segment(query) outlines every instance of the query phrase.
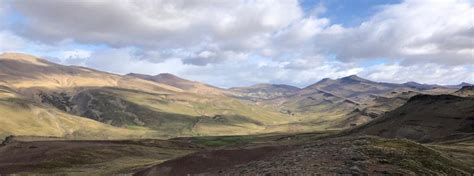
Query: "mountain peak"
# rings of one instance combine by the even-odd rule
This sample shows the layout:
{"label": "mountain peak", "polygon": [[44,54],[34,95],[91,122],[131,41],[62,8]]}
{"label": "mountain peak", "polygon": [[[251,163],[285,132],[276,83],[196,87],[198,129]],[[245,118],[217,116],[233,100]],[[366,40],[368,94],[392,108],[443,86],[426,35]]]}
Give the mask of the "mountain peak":
{"label": "mountain peak", "polygon": [[346,81],[350,81],[365,82],[372,82],[372,81],[365,79],[362,78],[356,75],[352,75],[345,77],[339,79],[341,80]]}
{"label": "mountain peak", "polygon": [[463,87],[468,86],[474,86],[474,85],[466,82],[462,82],[462,83],[457,86]]}
{"label": "mountain peak", "polygon": [[409,81],[403,84],[408,84],[421,85],[420,83],[412,81]]}
{"label": "mountain peak", "polygon": [[160,73],[160,74],[153,76],[156,78],[154,79],[160,80],[166,82],[186,82],[191,83],[195,81],[188,80],[177,76],[170,73]]}
{"label": "mountain peak", "polygon": [[402,85],[407,86],[411,88],[420,89],[432,89],[438,86],[439,85],[431,84],[424,84],[412,81],[408,81],[410,82],[403,83]]}
{"label": "mountain peak", "polygon": [[20,53],[6,52],[8,53],[4,53],[0,54],[0,60],[11,60],[20,62],[25,63],[41,66],[47,66],[51,64],[51,63],[47,61],[36,57],[31,55]]}
{"label": "mountain peak", "polygon": [[321,80],[316,83],[322,83],[332,81],[334,80],[330,78],[325,78]]}
{"label": "mountain peak", "polygon": [[170,73],[161,73],[154,76],[158,76],[169,77],[177,77],[177,76]]}

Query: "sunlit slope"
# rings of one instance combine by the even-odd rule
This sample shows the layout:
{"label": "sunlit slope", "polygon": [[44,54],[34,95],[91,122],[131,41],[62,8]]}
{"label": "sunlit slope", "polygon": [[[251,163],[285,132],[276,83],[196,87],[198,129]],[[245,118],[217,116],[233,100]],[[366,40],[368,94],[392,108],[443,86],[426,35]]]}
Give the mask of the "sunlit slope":
{"label": "sunlit slope", "polygon": [[154,76],[134,73],[131,73],[126,75],[127,76],[135,78],[139,78],[145,80],[151,81],[157,83],[167,85],[181,89],[186,91],[187,92],[199,94],[204,95],[219,95],[230,94],[230,92],[224,89],[223,89],[210,85],[195,81],[187,80],[168,73],[162,73]]}
{"label": "sunlit slope", "polygon": [[170,86],[134,78],[132,77],[124,77],[83,67],[71,66],[65,66],[53,63],[47,61],[30,55],[15,53],[5,53],[0,55],[0,85],[2,85],[17,89],[29,89],[33,88],[52,89],[59,89],[81,87],[102,87],[106,86],[113,87],[119,87],[151,91],[181,91],[180,89]]}
{"label": "sunlit slope", "polygon": [[22,97],[5,87],[0,87],[0,137],[11,135],[44,136],[61,137],[79,139],[105,139],[128,138],[141,138],[149,135],[150,131],[143,128],[139,129],[124,129],[115,127],[85,118],[70,115],[53,108],[44,107]]}

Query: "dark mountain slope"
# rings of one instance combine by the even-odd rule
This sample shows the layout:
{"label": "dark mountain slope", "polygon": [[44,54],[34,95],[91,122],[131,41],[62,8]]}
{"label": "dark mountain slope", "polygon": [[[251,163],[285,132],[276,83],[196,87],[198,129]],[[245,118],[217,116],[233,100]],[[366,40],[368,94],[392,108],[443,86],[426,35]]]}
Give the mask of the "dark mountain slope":
{"label": "dark mountain slope", "polygon": [[353,132],[361,134],[375,135],[388,138],[406,138],[422,142],[426,142],[456,137],[455,138],[469,136],[474,134],[474,98],[461,97],[450,95],[418,95],[413,97],[404,105],[388,113],[382,117],[356,129]]}
{"label": "dark mountain slope", "polygon": [[465,86],[463,87],[459,90],[453,93],[455,95],[465,97],[474,97],[474,86]]}

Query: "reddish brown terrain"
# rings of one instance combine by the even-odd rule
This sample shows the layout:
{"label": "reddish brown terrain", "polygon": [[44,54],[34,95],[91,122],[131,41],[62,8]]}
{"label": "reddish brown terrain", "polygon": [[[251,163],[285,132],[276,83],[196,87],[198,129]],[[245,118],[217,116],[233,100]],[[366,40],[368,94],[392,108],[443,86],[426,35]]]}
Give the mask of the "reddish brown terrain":
{"label": "reddish brown terrain", "polygon": [[392,140],[374,137],[344,137],[340,138],[331,138],[290,145],[241,149],[217,150],[196,153],[160,164],[136,173],[135,175],[256,175],[302,175],[321,174],[325,175],[340,174],[361,174],[366,175],[393,174],[397,175],[440,174],[468,175],[474,172],[472,168],[452,157],[447,156],[420,144],[406,140]]}

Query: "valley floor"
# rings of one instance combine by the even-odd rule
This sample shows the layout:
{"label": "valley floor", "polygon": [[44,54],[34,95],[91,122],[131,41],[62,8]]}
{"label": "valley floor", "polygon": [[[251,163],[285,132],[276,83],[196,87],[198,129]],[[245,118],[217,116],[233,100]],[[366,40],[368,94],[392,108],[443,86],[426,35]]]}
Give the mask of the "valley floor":
{"label": "valley floor", "polygon": [[176,138],[168,140],[151,140],[89,141],[65,141],[59,140],[33,141],[20,138],[7,140],[0,150],[0,174],[25,173],[87,175],[133,174],[140,175],[185,175],[189,174],[220,175],[224,174],[233,175],[263,175],[268,174],[279,175],[296,174],[303,175],[316,173],[321,174],[377,174],[434,175],[438,174],[449,175],[471,175],[474,171],[474,154],[474,138],[469,138],[460,140],[425,144],[418,143],[404,139],[390,139],[368,136],[342,136],[336,132],[326,133],[284,134],[276,134],[244,136]]}

